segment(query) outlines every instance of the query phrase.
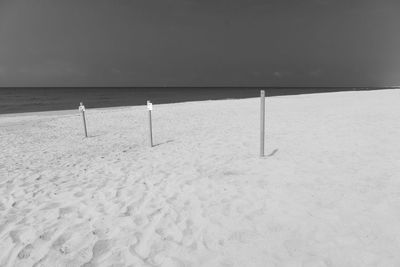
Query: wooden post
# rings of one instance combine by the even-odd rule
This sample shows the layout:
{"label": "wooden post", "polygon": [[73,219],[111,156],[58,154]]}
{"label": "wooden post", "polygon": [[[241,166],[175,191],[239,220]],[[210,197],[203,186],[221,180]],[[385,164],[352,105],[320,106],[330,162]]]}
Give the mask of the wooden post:
{"label": "wooden post", "polygon": [[153,147],[153,143],[152,130],[152,118],[151,114],[152,110],[152,103],[149,101],[147,101],[147,105],[149,117],[149,127],[150,143],[151,147]]}
{"label": "wooden post", "polygon": [[264,148],[265,130],[265,91],[263,90],[261,90],[260,97],[260,157],[264,157]]}
{"label": "wooden post", "polygon": [[85,136],[86,138],[88,137],[87,132],[86,120],[85,115],[85,108],[82,102],[80,102],[79,110],[82,112],[83,123]]}

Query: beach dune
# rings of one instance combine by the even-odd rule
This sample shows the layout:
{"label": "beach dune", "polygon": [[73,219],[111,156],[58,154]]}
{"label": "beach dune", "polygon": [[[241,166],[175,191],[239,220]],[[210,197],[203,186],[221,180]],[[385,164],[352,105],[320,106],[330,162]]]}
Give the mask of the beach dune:
{"label": "beach dune", "polygon": [[0,116],[0,266],[264,266],[400,266],[400,90],[382,90],[273,97],[266,100],[266,157],[259,159],[259,99],[208,101],[158,105],[154,102],[153,117],[154,148],[149,146],[148,115],[145,106],[86,110],[89,138],[84,137],[81,114],[77,110],[58,113],[50,112]]}

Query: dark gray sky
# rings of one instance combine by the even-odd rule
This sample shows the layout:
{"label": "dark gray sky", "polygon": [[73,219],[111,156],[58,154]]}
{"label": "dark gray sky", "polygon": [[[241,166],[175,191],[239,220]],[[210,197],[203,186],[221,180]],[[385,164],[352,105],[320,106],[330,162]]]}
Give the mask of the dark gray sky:
{"label": "dark gray sky", "polygon": [[400,0],[179,0],[0,0],[0,86],[232,86],[389,86],[400,85]]}

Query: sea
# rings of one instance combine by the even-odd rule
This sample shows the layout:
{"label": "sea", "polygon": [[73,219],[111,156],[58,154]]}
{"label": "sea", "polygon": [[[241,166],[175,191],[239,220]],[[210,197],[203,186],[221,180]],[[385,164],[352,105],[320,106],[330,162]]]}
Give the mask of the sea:
{"label": "sea", "polygon": [[126,106],[145,105],[148,99],[154,104],[174,103],[181,102],[210,100],[247,98],[258,97],[260,94],[260,90],[265,90],[267,97],[286,95],[308,94],[330,92],[390,89],[393,87],[378,88],[374,87],[272,87],[265,88],[261,87],[195,87],[148,87],[144,88],[116,87],[40,87],[23,87],[4,88],[0,88],[0,114],[46,111],[77,109],[81,101],[87,108],[96,108]]}

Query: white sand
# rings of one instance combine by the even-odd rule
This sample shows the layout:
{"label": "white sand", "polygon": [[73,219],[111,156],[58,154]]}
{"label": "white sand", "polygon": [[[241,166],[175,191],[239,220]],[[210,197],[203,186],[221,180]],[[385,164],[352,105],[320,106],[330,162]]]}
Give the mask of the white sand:
{"label": "white sand", "polygon": [[400,266],[400,90],[334,93],[267,98],[267,129],[266,154],[272,154],[264,159],[259,159],[259,99],[212,101],[162,105],[154,105],[154,140],[159,145],[151,149],[148,145],[147,112],[144,106],[113,109],[87,110],[89,138],[84,139],[80,114],[76,111],[59,114],[43,113],[0,117],[0,266],[275,266]]}

